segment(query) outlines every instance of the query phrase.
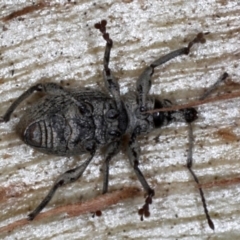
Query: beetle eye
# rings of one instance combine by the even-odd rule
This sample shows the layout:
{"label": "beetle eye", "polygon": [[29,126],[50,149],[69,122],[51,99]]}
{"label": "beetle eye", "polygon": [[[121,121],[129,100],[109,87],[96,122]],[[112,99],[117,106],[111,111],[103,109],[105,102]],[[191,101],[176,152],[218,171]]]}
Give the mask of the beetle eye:
{"label": "beetle eye", "polygon": [[[155,127],[158,128],[162,126],[164,121],[164,114],[161,112],[156,112],[154,113],[153,114],[153,119]],[[163,107],[162,103],[157,99],[155,99],[154,109],[158,109]]]}

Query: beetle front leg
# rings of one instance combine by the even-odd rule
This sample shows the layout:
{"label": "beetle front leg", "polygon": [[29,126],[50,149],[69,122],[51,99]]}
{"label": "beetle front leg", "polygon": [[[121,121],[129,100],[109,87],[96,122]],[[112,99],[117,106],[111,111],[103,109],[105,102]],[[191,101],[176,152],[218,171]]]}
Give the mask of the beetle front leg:
{"label": "beetle front leg", "polygon": [[145,191],[146,191],[147,195],[145,202],[145,203],[141,209],[139,209],[139,212],[138,212],[141,217],[141,220],[143,220],[143,216],[148,217],[150,214],[149,210],[149,206],[152,202],[152,198],[154,195],[155,194],[154,191],[149,185],[144,176],[139,168],[139,160],[140,150],[139,145],[136,139],[137,134],[133,133],[129,142],[128,148],[127,149],[127,153],[130,163],[133,168],[135,172],[137,177]]}
{"label": "beetle front leg", "polygon": [[138,98],[140,110],[141,111],[143,112],[147,110],[146,107],[146,102],[147,96],[151,87],[151,78],[154,72],[155,67],[157,67],[179,56],[184,55],[188,55],[192,46],[196,43],[203,43],[205,42],[204,35],[203,33],[199,33],[191,42],[189,42],[188,46],[171,52],[170,53],[163,56],[153,62],[147,67],[145,69],[140,76],[137,81],[137,86]]}
{"label": "beetle front leg", "polygon": [[206,201],[202,187],[200,187],[200,184],[198,178],[195,173],[193,169],[192,170],[193,157],[192,159],[193,144],[194,140],[192,126],[191,122],[188,123],[189,129],[189,137],[188,135],[189,141],[189,146],[187,162],[187,167],[198,187],[202,202],[204,211],[210,228],[213,230],[214,230],[214,224],[209,214],[207,206]]}
{"label": "beetle front leg", "polygon": [[214,92],[221,83],[227,79],[229,75],[228,74],[227,72],[224,72],[213,85],[209,87],[205,93],[199,98],[199,100],[203,100],[205,99]]}
{"label": "beetle front leg", "polygon": [[[198,187],[202,202],[204,211],[208,222],[209,227],[214,230],[214,224],[209,214],[204,193],[201,187],[199,187],[200,184],[197,176],[192,168],[193,162],[193,144],[194,142],[193,131],[191,122],[192,121],[188,122],[189,130],[188,139],[189,137],[189,146],[187,162],[187,167]],[[200,98],[200,100],[203,100],[209,96],[214,91],[215,91],[219,84],[226,80],[227,79],[229,75],[225,71],[219,78]]]}
{"label": "beetle front leg", "polygon": [[50,190],[47,195],[37,207],[34,211],[29,214],[28,217],[29,220],[33,220],[42,210],[49,202],[52,198],[58,188],[68,183],[71,183],[75,181],[80,178],[83,173],[91,161],[95,153],[95,149],[91,154],[91,156],[80,166],[73,169],[67,171],[63,174],[59,176],[59,177],[54,184]]}
{"label": "beetle front leg", "polygon": [[102,34],[103,38],[106,42],[106,44],[104,56],[104,67],[103,74],[105,85],[108,90],[115,100],[116,101],[118,110],[122,110],[122,105],[120,97],[120,92],[119,85],[116,79],[112,73],[110,67],[109,69],[110,55],[113,44],[113,43],[112,39],[109,37],[109,33],[106,32],[106,28],[107,22],[106,20],[102,20],[102,21],[96,24],[95,23],[95,28],[99,30]]}

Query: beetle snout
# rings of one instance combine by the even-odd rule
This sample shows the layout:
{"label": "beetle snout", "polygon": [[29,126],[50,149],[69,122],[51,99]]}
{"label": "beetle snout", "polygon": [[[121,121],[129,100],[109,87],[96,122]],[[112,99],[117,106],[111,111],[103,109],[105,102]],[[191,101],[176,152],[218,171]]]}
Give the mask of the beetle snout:
{"label": "beetle snout", "polygon": [[184,110],[184,115],[186,122],[190,123],[194,121],[198,118],[198,113],[196,109],[192,108],[188,108]]}

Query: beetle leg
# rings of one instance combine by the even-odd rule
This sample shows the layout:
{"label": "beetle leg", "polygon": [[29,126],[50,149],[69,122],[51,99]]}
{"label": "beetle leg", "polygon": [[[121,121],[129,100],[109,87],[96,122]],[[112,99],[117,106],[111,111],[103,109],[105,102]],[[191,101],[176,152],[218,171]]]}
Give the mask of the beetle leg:
{"label": "beetle leg", "polygon": [[67,171],[63,174],[59,176],[59,177],[54,184],[46,196],[33,212],[32,212],[28,215],[28,219],[31,220],[33,220],[42,210],[49,202],[52,198],[58,188],[68,183],[71,183],[75,181],[80,178],[83,173],[92,159],[95,153],[95,149],[91,154],[91,156],[81,165],[80,166],[73,169]]}
{"label": "beetle leg", "polygon": [[110,57],[110,53],[113,45],[113,41],[112,40],[109,36],[109,33],[106,32],[106,28],[107,22],[106,20],[102,20],[102,21],[96,24],[95,23],[95,28],[99,30],[102,34],[103,38],[106,42],[106,44],[104,56],[104,62],[103,60],[104,66],[103,74],[105,85],[108,90],[113,97],[117,104],[117,108],[121,111],[122,107],[122,103],[121,102],[119,85],[116,79],[112,73],[110,68],[109,67]]}
{"label": "beetle leg", "polygon": [[229,75],[227,74],[229,73],[224,72],[214,84],[208,88],[206,92],[199,98],[199,100],[203,100],[209,96],[209,94],[210,96],[212,92],[216,90],[216,89],[219,85],[221,83],[227,79]]}
{"label": "beetle leg", "polygon": [[189,42],[188,46],[171,52],[170,53],[163,56],[153,62],[147,67],[145,69],[140,76],[137,81],[137,86],[138,98],[140,109],[142,112],[147,110],[146,107],[146,102],[147,96],[151,87],[151,78],[154,72],[155,67],[157,67],[171,60],[172,59],[182,55],[188,55],[192,46],[196,43],[203,43],[205,42],[204,35],[203,33],[199,33],[191,42]]}
{"label": "beetle leg", "polygon": [[30,96],[33,92],[37,91],[41,91],[42,89],[42,84],[38,84],[36,85],[31,87],[16,99],[7,110],[5,114],[0,118],[0,122],[8,122],[10,119],[10,117],[13,112],[17,107],[20,103]]}
{"label": "beetle leg", "polygon": [[206,203],[206,199],[205,199],[203,191],[201,187],[198,179],[195,173],[192,168],[192,164],[193,160],[192,158],[193,144],[194,140],[193,133],[192,124],[190,123],[188,123],[189,127],[189,146],[187,162],[187,167],[193,178],[196,183],[197,183],[201,198],[205,214],[210,228],[214,230],[214,224],[212,220],[211,219],[210,215],[209,215]]}
{"label": "beetle leg", "polygon": [[[203,190],[202,189],[199,185],[200,185],[199,181],[195,173],[192,168],[193,159],[192,155],[193,151],[193,141],[194,143],[193,131],[191,122],[188,122],[189,128],[189,137],[188,135],[189,141],[189,146],[187,162],[187,167],[192,176],[194,180],[198,185],[199,190],[203,206],[206,217],[210,228],[214,230],[214,224],[208,212],[206,201]],[[210,87],[208,89],[200,98],[200,100],[203,100],[211,94],[217,88],[219,84],[225,80],[228,76],[227,72],[223,73],[217,81]]]}
{"label": "beetle leg", "polygon": [[107,147],[106,153],[106,157],[103,166],[103,187],[102,194],[104,194],[108,192],[109,173],[109,163],[113,156],[115,156],[120,150],[120,141],[117,141],[110,143]]}
{"label": "beetle leg", "polygon": [[0,122],[8,122],[10,119],[11,115],[21,102],[22,102],[30,96],[36,91],[39,91],[51,94],[58,95],[62,94],[63,95],[69,96],[77,105],[81,105],[81,103],[77,101],[72,97],[69,95],[68,91],[64,89],[59,85],[55,83],[46,83],[40,84],[42,83],[38,84],[37,84],[31,87],[17,98],[11,105],[7,110],[5,114],[1,117],[0,118]]}
{"label": "beetle leg", "polygon": [[154,195],[154,191],[149,185],[144,176],[139,168],[139,162],[140,148],[138,143],[136,139],[137,134],[134,132],[131,137],[129,143],[127,150],[127,153],[130,163],[134,170],[136,175],[142,186],[147,193],[147,197],[146,198],[145,203],[141,209],[139,211],[139,215],[141,215],[141,220],[143,220],[143,215],[147,217],[150,213],[149,212],[149,204],[153,203],[152,202],[152,198]]}

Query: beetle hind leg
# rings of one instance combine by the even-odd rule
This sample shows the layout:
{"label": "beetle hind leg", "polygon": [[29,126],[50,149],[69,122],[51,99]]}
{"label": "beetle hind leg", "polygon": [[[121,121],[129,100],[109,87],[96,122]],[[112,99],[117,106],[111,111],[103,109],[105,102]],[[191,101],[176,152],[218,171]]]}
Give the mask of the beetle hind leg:
{"label": "beetle hind leg", "polygon": [[26,99],[31,96],[34,92],[38,91],[39,92],[43,92],[47,94],[60,95],[66,95],[70,97],[72,101],[79,105],[81,103],[76,102],[76,100],[70,96],[68,92],[64,90],[61,86],[55,83],[50,83],[52,82],[48,83],[44,83],[42,84],[40,83],[35,85],[31,87],[19,96],[11,105],[7,110],[5,114],[1,117],[0,118],[0,123],[3,122],[8,122],[10,119],[11,115],[20,104]]}
{"label": "beetle hind leg", "polygon": [[67,171],[63,174],[59,176],[59,177],[54,184],[46,196],[33,212],[32,212],[28,215],[28,219],[31,220],[33,220],[43,209],[50,201],[58,188],[64,185],[75,181],[80,178],[83,173],[84,172],[94,156],[95,152],[94,150],[91,154],[91,156],[81,165],[80,166],[73,169]]}

